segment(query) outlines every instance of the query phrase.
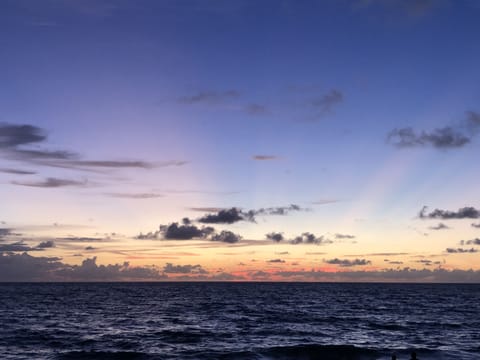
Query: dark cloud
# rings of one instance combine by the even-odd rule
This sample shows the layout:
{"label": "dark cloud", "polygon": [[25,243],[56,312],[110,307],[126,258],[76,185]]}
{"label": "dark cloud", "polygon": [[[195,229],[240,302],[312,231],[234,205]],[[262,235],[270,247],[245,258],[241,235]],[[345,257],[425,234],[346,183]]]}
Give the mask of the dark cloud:
{"label": "dark cloud", "polygon": [[57,240],[63,241],[82,242],[100,242],[105,240],[105,238],[89,237],[72,237],[74,236],[70,237],[57,238]]}
{"label": "dark cloud", "polygon": [[422,260],[416,260],[415,262],[423,264],[426,266],[428,266],[432,265],[432,261],[430,260],[424,259],[420,259]]}
{"label": "dark cloud", "polygon": [[480,223],[472,223],[471,226],[475,228],[480,228]]}
{"label": "dark cloud", "polygon": [[336,239],[354,239],[355,237],[354,235],[344,234],[336,233],[335,236]]}
{"label": "dark cloud", "polygon": [[65,187],[70,186],[74,186],[83,187],[87,185],[87,181],[79,181],[66,179],[54,178],[48,178],[44,181],[30,182],[24,182],[12,181],[11,183],[15,185],[26,186],[30,187],[51,188]]}
{"label": "dark cloud", "polygon": [[46,241],[40,242],[37,246],[37,248],[42,249],[51,248],[55,247],[55,244],[53,240],[48,240]]}
{"label": "dark cloud", "polygon": [[189,210],[201,212],[218,212],[222,210],[227,210],[223,208],[213,207],[190,207]]}
{"label": "dark cloud", "polygon": [[267,260],[268,263],[285,263],[285,260],[277,258],[278,259],[275,259]]}
{"label": "dark cloud", "polygon": [[419,270],[410,268],[405,268],[401,269],[386,269],[375,271],[354,271],[328,272],[317,270],[287,271],[279,271],[272,274],[290,281],[296,280],[325,281],[356,282],[360,281],[367,282],[416,282],[439,283],[480,283],[480,270],[461,270],[457,269],[451,270],[446,270],[441,268],[431,269],[423,269]]}
{"label": "dark cloud", "polygon": [[6,228],[0,228],[0,238],[7,236],[12,234],[12,229]]}
{"label": "dark cloud", "polygon": [[283,233],[277,232],[272,232],[265,235],[268,240],[276,241],[274,242],[280,242],[284,240],[284,238]]}
{"label": "dark cloud", "polygon": [[163,197],[163,195],[155,193],[106,193],[105,195],[116,198],[135,199],[147,199]]}
{"label": "dark cloud", "polygon": [[466,112],[466,119],[462,122],[455,126],[448,126],[427,131],[417,132],[410,127],[401,128],[392,130],[387,136],[387,142],[399,148],[424,147],[431,147],[439,149],[460,148],[470,143],[480,130],[480,114],[473,112]]}
{"label": "dark cloud", "polygon": [[9,174],[20,175],[33,175],[37,173],[33,171],[31,171],[23,170],[19,169],[1,168],[0,167],[0,172]]}
{"label": "dark cloud", "polygon": [[0,148],[14,148],[21,145],[25,145],[29,144],[42,142],[46,140],[46,136],[43,131],[43,130],[35,126],[29,125],[14,125],[2,123],[0,125]]}
{"label": "dark cloud", "polygon": [[319,109],[321,115],[331,112],[334,107],[338,104],[342,102],[344,98],[343,93],[336,89],[331,89],[330,91],[319,98],[315,99],[311,102],[313,106]]}
{"label": "dark cloud", "polygon": [[194,225],[180,225],[175,222],[168,225],[161,225],[159,230],[163,235],[164,239],[177,240],[189,240],[195,238],[204,238],[214,232],[214,229],[211,227],[204,227],[200,228]]}
{"label": "dark cloud", "polygon": [[449,229],[451,228],[446,225],[442,223],[437,224],[439,225],[429,227],[429,229],[434,230],[440,230]]}
{"label": "dark cloud", "polygon": [[32,247],[21,241],[9,244],[0,244],[0,253],[7,252],[21,252],[36,251],[43,250],[42,248]]}
{"label": "dark cloud", "polygon": [[430,132],[423,131],[417,134],[412,128],[406,127],[408,128],[395,129],[390,132],[387,137],[387,141],[397,147],[403,148],[414,147],[431,146],[435,148],[445,149],[462,147],[470,142],[471,138],[455,129],[451,127],[438,128]]}
{"label": "dark cloud", "polygon": [[295,204],[292,204],[288,206],[271,207],[265,208],[261,208],[257,210],[251,210],[246,214],[253,214],[253,216],[272,215],[286,215],[291,212],[294,211],[307,211],[308,209],[301,208],[301,207]]}
{"label": "dark cloud", "polygon": [[444,220],[453,219],[475,219],[480,218],[480,211],[472,207],[465,207],[461,208],[457,211],[450,211],[446,210],[436,209],[429,213],[427,213],[427,208],[428,207],[424,206],[419,213],[419,218],[424,219],[440,219]]}
{"label": "dark cloud", "polygon": [[202,91],[194,95],[186,96],[179,98],[179,102],[186,104],[205,103],[222,103],[222,102],[237,98],[241,95],[237,90],[228,90],[223,92],[207,91]]}
{"label": "dark cloud", "polygon": [[245,109],[246,112],[251,115],[265,115],[269,114],[269,112],[266,106],[264,105],[253,103],[246,106]]}
{"label": "dark cloud", "polygon": [[371,261],[363,259],[357,259],[351,260],[347,259],[343,259],[333,258],[335,259],[325,260],[323,262],[334,265],[339,265],[342,267],[363,266],[370,264],[371,264]]}
{"label": "dark cloud", "polygon": [[213,241],[228,243],[235,243],[241,240],[242,238],[241,236],[234,233],[233,232],[224,230],[225,231],[221,231],[221,233],[217,234],[212,234],[211,239]]}
{"label": "dark cloud", "polygon": [[216,214],[208,214],[200,218],[198,221],[202,223],[217,224],[215,223],[226,224],[231,224],[240,221],[252,221],[253,217],[252,217],[247,214],[236,208],[230,208],[232,209],[218,211]]}
{"label": "dark cloud", "polygon": [[409,253],[399,252],[398,253],[392,252],[383,252],[381,253],[374,253],[360,254],[346,255],[344,256],[350,257],[369,256],[400,256],[409,255]]}
{"label": "dark cloud", "polygon": [[253,158],[251,159],[261,161],[270,160],[277,160],[278,158],[277,156],[273,155],[255,155],[251,157]]}
{"label": "dark cloud", "polygon": [[96,250],[96,248],[91,246],[88,246],[83,249],[87,251]]}
{"label": "dark cloud", "polygon": [[322,244],[331,243],[332,241],[328,239],[323,236],[318,237],[312,233],[306,232],[304,232],[304,233],[298,236],[291,240],[290,241],[291,244],[315,244],[319,245]]}
{"label": "dark cloud", "polygon": [[466,240],[461,240],[460,244],[463,245],[480,245],[480,239],[478,238],[474,238],[476,239]]}
{"label": "dark cloud", "polygon": [[474,248],[467,249],[461,248],[447,248],[446,251],[448,253],[474,253],[478,252],[478,250]]}
{"label": "dark cloud", "polygon": [[384,260],[390,264],[395,265],[400,265],[404,263],[401,261],[396,261]]}
{"label": "dark cloud", "polygon": [[204,269],[203,269],[201,265],[198,264],[194,265],[175,265],[171,263],[167,263],[163,268],[163,272],[169,274],[207,274],[208,272]]}

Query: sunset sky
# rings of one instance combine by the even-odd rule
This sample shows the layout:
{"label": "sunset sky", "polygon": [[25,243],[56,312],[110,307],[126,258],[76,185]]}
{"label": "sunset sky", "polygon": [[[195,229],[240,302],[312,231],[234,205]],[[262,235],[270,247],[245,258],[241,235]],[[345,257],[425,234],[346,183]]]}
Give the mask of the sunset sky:
{"label": "sunset sky", "polygon": [[480,2],[465,0],[327,0],[323,1],[117,0],[2,0],[0,6],[0,281],[207,280],[345,281],[480,281],[480,40]]}

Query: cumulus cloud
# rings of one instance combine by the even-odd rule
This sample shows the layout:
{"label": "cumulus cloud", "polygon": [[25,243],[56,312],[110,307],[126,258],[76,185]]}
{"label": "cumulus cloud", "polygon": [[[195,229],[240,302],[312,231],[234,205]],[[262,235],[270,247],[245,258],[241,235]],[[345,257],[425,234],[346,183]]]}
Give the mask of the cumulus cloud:
{"label": "cumulus cloud", "polygon": [[204,238],[214,232],[214,229],[211,227],[202,227],[200,228],[194,225],[180,225],[175,222],[168,225],[160,225],[160,233],[162,233],[165,239],[178,240],[189,240],[195,238]]}
{"label": "cumulus cloud", "polygon": [[327,272],[313,269],[309,271],[304,270],[300,271],[279,271],[272,274],[287,280],[328,281],[355,282],[359,281],[366,282],[406,282],[449,283],[480,283],[480,270],[462,270],[458,269],[450,270],[446,270],[441,268],[431,269],[423,269],[419,270],[407,267],[402,269],[386,269],[375,271],[355,271]]}
{"label": "cumulus cloud", "polygon": [[325,260],[323,262],[334,265],[339,265],[342,267],[363,266],[370,264],[371,264],[371,261],[363,259],[357,259],[351,260],[347,259],[343,259],[333,258],[335,259]]}
{"label": "cumulus cloud", "polygon": [[424,219],[440,219],[444,220],[455,219],[475,219],[480,218],[480,211],[473,207],[465,207],[461,208],[457,211],[450,211],[446,210],[436,209],[429,213],[427,213],[428,206],[424,206],[419,213],[419,218]]}
{"label": "cumulus cloud", "polygon": [[280,242],[284,240],[284,238],[283,233],[277,232],[272,232],[265,235],[268,240],[276,241],[274,242]]}
{"label": "cumulus cloud", "polygon": [[212,234],[211,239],[213,241],[228,243],[235,243],[241,240],[242,238],[241,236],[234,233],[230,231],[223,230],[218,234]]}
{"label": "cumulus cloud", "polygon": [[87,185],[87,181],[79,181],[67,179],[53,178],[48,178],[43,181],[28,182],[24,182],[12,181],[11,183],[15,185],[44,188],[52,188],[65,187],[72,186],[83,187]]}
{"label": "cumulus cloud", "polygon": [[81,265],[69,265],[61,262],[61,259],[57,257],[33,257],[25,252],[21,254],[9,253],[0,254],[0,281],[8,282],[15,281],[118,281],[141,280],[160,280],[166,278],[154,267],[131,267],[128,262],[121,264],[97,265],[95,257],[91,259],[85,259]]}
{"label": "cumulus cloud", "polygon": [[203,269],[201,265],[198,264],[194,265],[175,265],[171,263],[167,263],[163,268],[163,272],[167,274],[207,274],[208,272],[204,269]]}
{"label": "cumulus cloud", "polygon": [[446,251],[448,253],[474,253],[478,252],[478,250],[474,248],[467,249],[461,248],[447,248]]}
{"label": "cumulus cloud", "polygon": [[46,241],[40,242],[37,246],[37,248],[42,249],[52,248],[55,247],[55,244],[53,240],[48,240]]}
{"label": "cumulus cloud", "polygon": [[439,225],[429,227],[429,229],[434,230],[442,230],[449,229],[451,228],[446,225],[442,223],[437,224]]}
{"label": "cumulus cloud", "polygon": [[460,244],[463,245],[480,245],[480,239],[478,238],[474,238],[476,239],[466,240],[461,240]]}
{"label": "cumulus cloud", "polygon": [[208,103],[212,104],[219,103],[233,99],[238,98],[241,94],[236,90],[229,90],[220,92],[212,91],[201,91],[196,94],[179,98],[180,103],[188,104],[203,103]]}
{"label": "cumulus cloud", "polygon": [[316,245],[330,243],[333,242],[323,236],[318,237],[312,233],[306,232],[305,232],[298,236],[297,236],[291,240],[290,241],[291,244],[318,244]]}
{"label": "cumulus cloud", "polygon": [[200,218],[198,221],[202,223],[215,224],[231,224],[240,221],[253,221],[251,216],[247,213],[245,213],[238,209],[234,207],[227,210],[221,210],[216,213],[208,214]]}
{"label": "cumulus cloud", "polygon": [[473,137],[477,135],[480,129],[480,114],[473,112],[467,112],[466,119],[462,122],[455,126],[448,126],[434,129],[430,131],[422,131],[418,132],[409,127],[394,129],[387,135],[387,142],[399,148],[424,147],[431,147],[439,149],[444,149],[459,148],[468,144],[472,141]]}

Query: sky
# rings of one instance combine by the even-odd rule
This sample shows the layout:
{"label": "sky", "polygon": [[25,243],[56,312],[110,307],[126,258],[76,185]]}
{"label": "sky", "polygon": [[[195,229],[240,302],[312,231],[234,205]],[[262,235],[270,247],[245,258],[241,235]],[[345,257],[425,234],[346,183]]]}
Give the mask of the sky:
{"label": "sky", "polygon": [[480,151],[480,3],[473,0],[326,0],[322,1],[118,0],[2,0],[0,8],[0,281],[357,281],[480,282],[480,212],[478,155]]}

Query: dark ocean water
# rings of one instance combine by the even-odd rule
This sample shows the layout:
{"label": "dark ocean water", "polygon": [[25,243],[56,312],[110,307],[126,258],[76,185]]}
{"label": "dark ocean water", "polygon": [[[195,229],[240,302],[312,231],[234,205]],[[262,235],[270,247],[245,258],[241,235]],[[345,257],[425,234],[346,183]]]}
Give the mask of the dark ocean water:
{"label": "dark ocean water", "polygon": [[339,284],[283,283],[168,283],[140,284],[136,283],[82,284],[0,284],[0,359],[253,359],[390,359],[394,351],[399,359],[410,359],[409,352],[415,350],[420,360],[433,359],[480,359],[480,285]]}

